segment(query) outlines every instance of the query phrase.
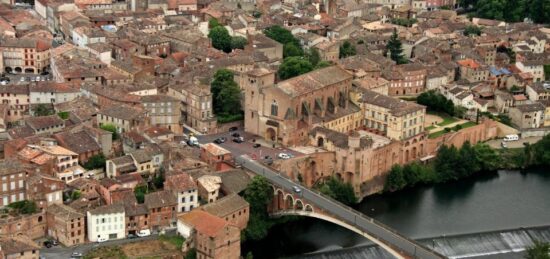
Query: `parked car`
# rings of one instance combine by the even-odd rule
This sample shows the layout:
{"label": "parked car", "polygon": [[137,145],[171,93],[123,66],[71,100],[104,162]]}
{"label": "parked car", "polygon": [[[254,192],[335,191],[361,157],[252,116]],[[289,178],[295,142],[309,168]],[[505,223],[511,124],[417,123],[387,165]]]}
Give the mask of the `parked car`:
{"label": "parked car", "polygon": [[53,239],[51,241],[53,246],[58,246],[59,244],[57,240]]}
{"label": "parked car", "polygon": [[293,186],[292,188],[294,192],[299,193],[301,193],[301,189],[297,186]]}
{"label": "parked car", "polygon": [[138,237],[137,235],[133,234],[128,234],[127,238],[130,239],[134,239]]}
{"label": "parked car", "polygon": [[257,143],[255,143],[254,145],[253,143],[253,148],[257,148],[261,147],[261,144]]}
{"label": "parked car", "polygon": [[238,127],[231,127],[230,126],[229,131],[234,131],[238,130]]}
{"label": "parked car", "polygon": [[108,239],[104,237],[99,237],[97,241],[99,243],[105,242],[109,240]]}
{"label": "parked car", "polygon": [[215,138],[214,143],[219,144],[225,143],[226,142],[226,138],[225,137],[221,137],[216,139]]}
{"label": "parked car", "polygon": [[79,258],[83,256],[82,253],[78,252],[73,252],[72,255],[72,257],[76,257]]}
{"label": "parked car", "polygon": [[26,80],[26,78],[25,77],[21,77],[20,80],[20,82],[25,82]]}
{"label": "parked car", "polygon": [[284,153],[280,153],[276,156],[278,156],[278,158],[283,159],[288,159],[292,157],[288,154]]}
{"label": "parked car", "polygon": [[268,165],[274,164],[273,163],[273,158],[269,156],[265,156],[264,158],[264,162]]}
{"label": "parked car", "polygon": [[507,134],[503,140],[504,141],[514,141],[519,140],[519,136],[515,134],[509,134],[508,136]]}
{"label": "parked car", "polygon": [[240,134],[237,132],[233,133],[230,135],[233,137],[240,137]]}
{"label": "parked car", "polygon": [[44,243],[43,243],[46,248],[51,248],[53,245],[51,241],[49,239],[48,241],[44,241]]}
{"label": "parked car", "polygon": [[501,145],[503,148],[507,148],[507,143],[503,141],[502,143],[501,141]]}
{"label": "parked car", "polygon": [[150,236],[151,235],[151,231],[148,229],[143,229],[145,230],[140,230],[137,234],[137,236],[142,237]]}
{"label": "parked car", "polygon": [[233,142],[240,143],[244,142],[244,138],[242,137],[235,137],[234,139],[233,137]]}

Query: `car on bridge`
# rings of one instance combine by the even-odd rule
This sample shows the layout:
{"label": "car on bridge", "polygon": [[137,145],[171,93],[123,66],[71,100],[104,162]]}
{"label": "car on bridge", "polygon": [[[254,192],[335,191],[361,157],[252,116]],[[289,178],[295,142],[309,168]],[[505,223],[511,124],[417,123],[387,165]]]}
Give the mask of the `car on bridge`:
{"label": "car on bridge", "polygon": [[301,193],[301,189],[297,186],[293,186],[292,188],[294,192],[299,193]]}
{"label": "car on bridge", "polygon": [[285,153],[279,153],[277,156],[278,158],[283,159],[290,159],[291,157],[289,154]]}

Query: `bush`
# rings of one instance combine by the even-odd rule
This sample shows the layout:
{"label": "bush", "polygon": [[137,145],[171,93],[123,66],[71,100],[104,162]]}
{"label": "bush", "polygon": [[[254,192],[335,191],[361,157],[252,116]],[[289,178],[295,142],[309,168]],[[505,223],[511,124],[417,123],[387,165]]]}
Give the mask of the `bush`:
{"label": "bush", "polygon": [[347,205],[351,205],[356,204],[358,200],[355,194],[353,187],[350,183],[345,183],[335,177],[332,177],[317,187],[322,193],[342,203]]}
{"label": "bush", "polygon": [[148,189],[147,186],[137,186],[134,190],[134,192],[136,199],[140,204],[144,203],[144,195],[148,193]]}
{"label": "bush", "polygon": [[16,211],[18,215],[19,214],[32,214],[37,212],[38,210],[36,205],[35,202],[26,200],[24,200],[22,201],[14,202],[8,205],[8,207]]}
{"label": "bush", "polygon": [[98,169],[101,168],[105,168],[106,160],[106,159],[103,154],[98,154],[89,158],[89,160],[85,163],[83,165],[84,168],[88,170]]}
{"label": "bush", "polygon": [[119,137],[118,133],[117,128],[115,125],[111,124],[105,124],[101,126],[100,127],[100,128],[106,131],[108,131],[112,133],[112,140],[117,140]]}
{"label": "bush", "polygon": [[68,112],[59,112],[58,115],[61,119],[65,120],[69,119],[69,117],[70,113]]}
{"label": "bush", "polygon": [[228,123],[238,121],[240,121],[244,119],[244,114],[240,113],[238,114],[221,114],[217,115],[217,122],[220,123]]}

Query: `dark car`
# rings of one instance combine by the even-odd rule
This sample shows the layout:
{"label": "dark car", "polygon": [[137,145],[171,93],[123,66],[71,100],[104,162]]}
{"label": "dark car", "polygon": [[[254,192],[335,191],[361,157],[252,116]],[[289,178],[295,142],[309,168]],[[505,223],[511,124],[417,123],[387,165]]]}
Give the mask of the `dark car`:
{"label": "dark car", "polygon": [[253,148],[257,148],[261,147],[261,144],[257,143],[255,143],[254,145],[253,143]]}
{"label": "dark car", "polygon": [[238,127],[231,127],[230,126],[229,131],[234,131],[238,130]]}
{"label": "dark car", "polygon": [[235,137],[233,140],[233,142],[240,143],[244,142],[244,138],[242,137]]}
{"label": "dark car", "polygon": [[130,239],[134,239],[138,237],[137,235],[133,234],[128,234],[127,238]]}
{"label": "dark car", "polygon": [[219,144],[225,143],[226,142],[226,138],[222,137],[216,139],[215,138],[214,143]]}
{"label": "dark car", "polygon": [[264,162],[268,165],[269,165],[273,164],[273,160],[272,157],[268,156],[265,156],[264,158]]}
{"label": "dark car", "polygon": [[43,243],[46,248],[51,248],[53,246],[52,242],[48,240],[49,241],[44,241],[44,243]]}
{"label": "dark car", "polygon": [[240,134],[237,132],[233,133],[232,132],[231,136],[236,138],[240,137]]}

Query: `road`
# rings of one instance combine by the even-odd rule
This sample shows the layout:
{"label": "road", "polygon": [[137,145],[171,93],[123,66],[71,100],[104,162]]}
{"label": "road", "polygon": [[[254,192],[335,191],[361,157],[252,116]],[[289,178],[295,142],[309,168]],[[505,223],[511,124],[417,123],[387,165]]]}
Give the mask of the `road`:
{"label": "road", "polygon": [[84,255],[94,248],[108,246],[112,246],[130,243],[156,239],[158,238],[158,234],[154,234],[150,236],[132,239],[123,239],[108,241],[101,243],[88,243],[74,247],[65,247],[61,245],[49,248],[43,247],[40,251],[40,255],[48,259],[66,259],[71,258],[72,253],[76,252],[80,253]]}
{"label": "road", "polygon": [[282,187],[288,191],[291,191],[293,186],[300,186],[302,190],[300,195],[306,200],[315,205],[315,206],[343,221],[360,229],[378,238],[388,245],[397,249],[414,258],[433,259],[445,258],[444,256],[436,253],[414,241],[400,235],[395,231],[368,217],[359,212],[352,209],[338,202],[328,198],[301,185],[281,176],[278,172],[272,170],[245,156],[240,156],[236,158],[236,162],[246,168],[256,173],[265,177],[271,182],[276,185]]}
{"label": "road", "polygon": [[[506,142],[507,148],[523,148],[524,144],[523,143],[527,142],[531,144],[533,144],[537,142],[543,138],[541,137],[528,137],[526,138],[522,138],[516,141],[514,141]],[[494,139],[496,140],[491,140],[486,142],[489,146],[493,148],[498,149],[502,148],[501,142],[502,144],[503,140],[501,139]]]}

